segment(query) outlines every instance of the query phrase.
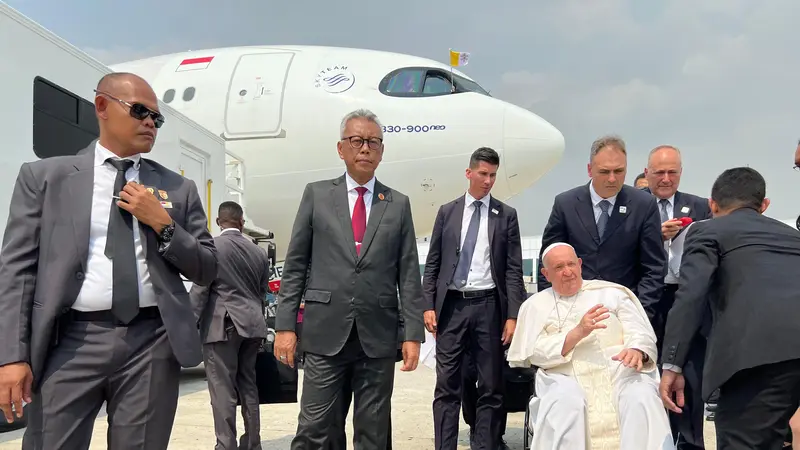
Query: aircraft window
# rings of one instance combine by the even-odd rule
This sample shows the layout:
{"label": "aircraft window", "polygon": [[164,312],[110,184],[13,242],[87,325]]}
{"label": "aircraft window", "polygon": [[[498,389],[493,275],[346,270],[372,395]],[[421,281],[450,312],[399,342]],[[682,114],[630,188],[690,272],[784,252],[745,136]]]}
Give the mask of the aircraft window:
{"label": "aircraft window", "polygon": [[165,103],[169,103],[173,101],[175,96],[175,90],[173,89],[168,89],[164,94],[162,99]]}
{"label": "aircraft window", "polygon": [[190,101],[194,98],[195,94],[195,88],[193,87],[188,87],[184,92],[182,97],[184,101]]}
{"label": "aircraft window", "polygon": [[34,77],[33,106],[33,148],[35,155],[41,159],[58,156],[74,155],[86,147],[95,139],[99,137],[99,126],[95,116],[93,103],[74,94],[41,77]]}
{"label": "aircraft window", "polygon": [[386,93],[396,93],[403,94],[420,93],[422,89],[424,69],[410,69],[408,70],[402,70],[393,75],[388,81],[385,88],[382,90]]}
{"label": "aircraft window", "polygon": [[440,74],[433,72],[429,72],[426,76],[423,92],[425,94],[447,94],[452,93],[452,86],[451,81]]}
{"label": "aircraft window", "polygon": [[489,92],[485,90],[479,85],[475,82],[454,74],[454,81],[456,88],[456,92],[474,92],[478,93],[489,96]]}

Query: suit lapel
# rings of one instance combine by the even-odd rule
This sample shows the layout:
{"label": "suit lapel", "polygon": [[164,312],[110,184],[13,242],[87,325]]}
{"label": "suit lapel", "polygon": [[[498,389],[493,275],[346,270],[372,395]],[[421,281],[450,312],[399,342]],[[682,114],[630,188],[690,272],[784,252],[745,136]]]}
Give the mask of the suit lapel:
{"label": "suit lapel", "polygon": [[[503,212],[500,204],[494,197],[490,197],[488,216],[488,237],[490,249],[492,248],[493,243],[497,228],[497,222],[502,214]],[[497,210],[497,213],[492,212]]]}
{"label": "suit lapel", "polygon": [[[82,150],[80,159],[74,165],[76,171],[68,177],[66,181],[68,194],[71,201],[70,210],[77,256],[85,273],[88,256],[90,233],[90,226],[94,186],[94,151],[83,153]],[[112,202],[111,197],[107,201]]]}
{"label": "suit lapel", "polygon": [[334,208],[338,217],[347,246],[352,255],[354,262],[357,258],[355,247],[355,243],[352,228],[352,221],[350,215],[347,187],[344,175],[333,181],[333,185],[331,189],[331,195],[333,199]]}
{"label": "suit lapel", "polygon": [[[626,190],[623,188],[617,195],[616,200],[610,215],[602,241],[604,241],[615,232],[615,231],[624,221],[628,217],[629,213],[627,210],[628,202],[628,197],[626,194]],[[621,213],[620,210],[623,206],[625,213]]]}
{"label": "suit lapel", "polygon": [[449,218],[451,222],[446,229],[452,230],[454,234],[452,237],[460,253],[461,237],[464,211],[465,207],[465,196],[463,195],[457,199]]}
{"label": "suit lapel", "polygon": [[[151,186],[157,189],[161,187],[161,175],[156,171],[155,167],[142,157],[139,172],[139,184],[146,186]],[[142,236],[143,245],[142,245],[145,255],[145,259],[147,259],[149,255],[152,246],[157,243],[157,239],[152,228],[139,222],[139,226],[140,236]]]}
{"label": "suit lapel", "polygon": [[596,244],[600,245],[600,240],[597,228],[597,224],[594,217],[594,209],[589,189],[588,183],[585,188],[581,190],[577,198],[576,211],[580,220],[584,227],[594,240]]}
{"label": "suit lapel", "polygon": [[685,198],[681,194],[681,193],[676,191],[674,199],[673,212],[673,217],[676,218],[688,217],[691,213],[691,209],[688,209],[685,213],[682,209],[689,207],[688,203],[687,203]]}
{"label": "suit lapel", "polygon": [[[376,179],[375,184],[375,188],[373,193],[370,214],[368,218],[364,239],[360,253],[360,258],[363,258],[373,240],[381,220],[391,199],[390,190]],[[380,197],[384,197],[382,200]]]}

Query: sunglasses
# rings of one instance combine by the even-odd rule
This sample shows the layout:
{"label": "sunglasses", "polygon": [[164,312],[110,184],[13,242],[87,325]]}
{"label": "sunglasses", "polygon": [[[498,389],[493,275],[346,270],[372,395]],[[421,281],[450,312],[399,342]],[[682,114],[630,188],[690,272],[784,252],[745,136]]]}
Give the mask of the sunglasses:
{"label": "sunglasses", "polygon": [[128,107],[130,116],[138,120],[143,120],[149,117],[153,120],[155,128],[159,128],[165,123],[165,117],[160,113],[152,110],[146,106],[140,103],[133,103],[133,104],[115,97],[107,93],[94,90],[96,94],[105,96],[127,107]]}

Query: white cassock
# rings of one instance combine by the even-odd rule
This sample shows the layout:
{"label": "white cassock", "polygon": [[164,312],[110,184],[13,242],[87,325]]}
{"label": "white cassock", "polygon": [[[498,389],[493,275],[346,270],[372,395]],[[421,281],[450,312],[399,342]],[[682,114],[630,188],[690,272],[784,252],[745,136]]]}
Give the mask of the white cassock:
{"label": "white cassock", "polygon": [[[532,450],[581,450],[585,449],[644,450],[675,449],[667,415],[658,392],[660,378],[655,364],[657,354],[655,334],[645,312],[635,295],[622,285],[594,280],[584,281],[577,295],[569,297],[558,297],[551,288],[537,293],[524,302],[519,312],[516,333],[511,343],[507,358],[511,367],[539,366],[534,387],[538,398]],[[567,333],[579,323],[583,315],[596,304],[603,304],[611,316],[602,322],[607,328],[595,330],[564,357],[561,353]],[[650,358],[640,373],[611,358],[627,347],[644,351]]]}

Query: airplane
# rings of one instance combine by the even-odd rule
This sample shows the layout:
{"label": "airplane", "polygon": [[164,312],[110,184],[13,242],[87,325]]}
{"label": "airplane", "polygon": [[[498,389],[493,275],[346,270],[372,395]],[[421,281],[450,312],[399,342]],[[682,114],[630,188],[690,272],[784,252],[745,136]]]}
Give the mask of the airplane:
{"label": "airplane", "polygon": [[464,193],[467,185],[464,174],[471,153],[480,146],[492,147],[501,154],[501,164],[492,194],[504,201],[532,186],[560,160],[565,148],[564,136],[556,127],[530,111],[498,99],[462,72],[440,62],[410,55],[363,49],[287,45],[229,47],[169,54],[112,65],[111,70],[138,74],[150,83],[162,101],[223,139],[227,150],[244,159],[247,173],[240,174],[242,190],[247,191],[246,214],[256,225],[272,232],[279,262],[283,258],[305,184],[342,175],[346,170],[336,151],[341,119],[355,109],[366,108],[377,114],[384,134],[385,152],[376,175],[381,182],[409,196],[417,235],[421,237],[431,233],[438,207]]}

